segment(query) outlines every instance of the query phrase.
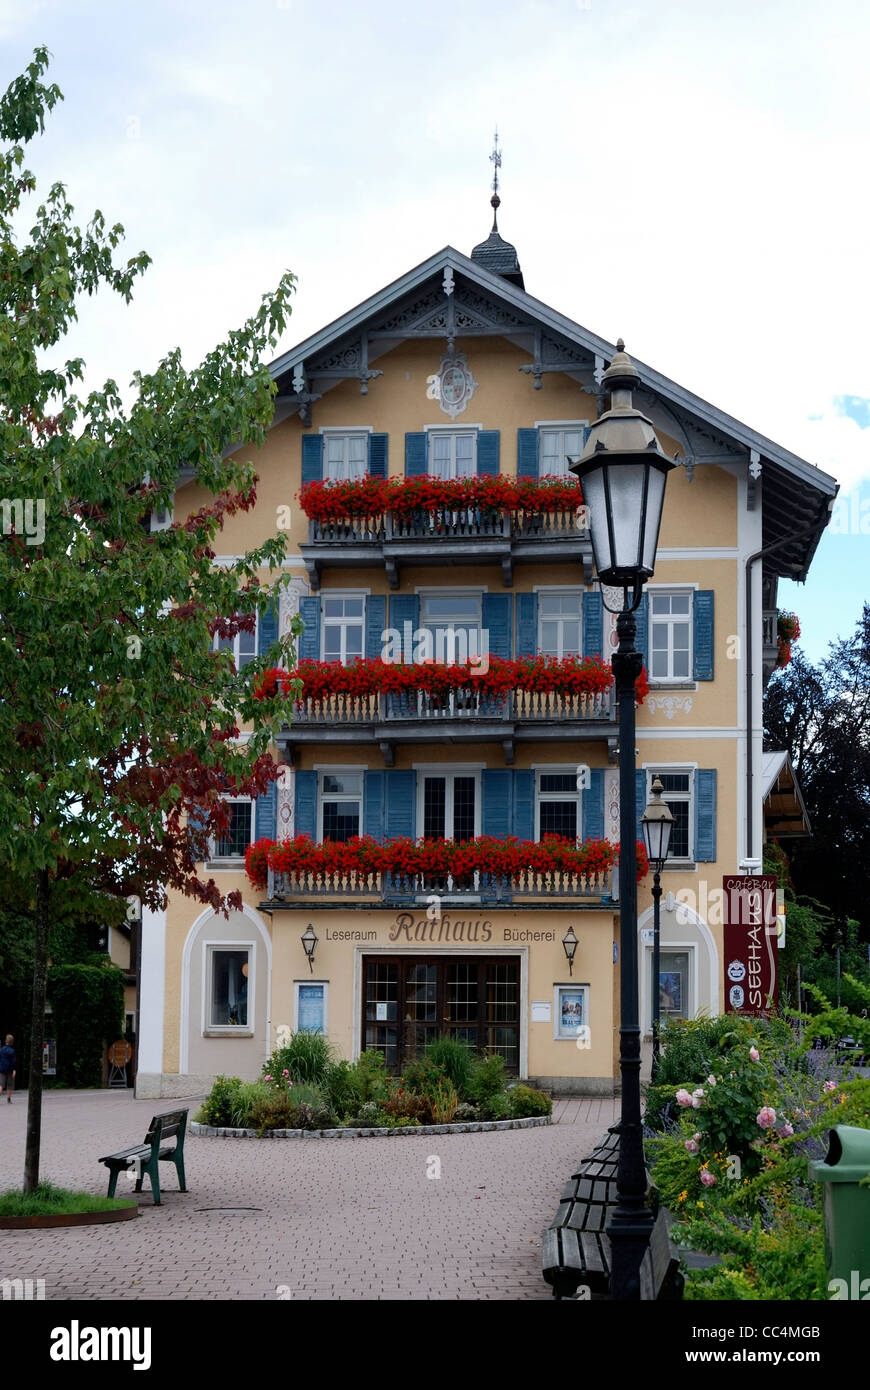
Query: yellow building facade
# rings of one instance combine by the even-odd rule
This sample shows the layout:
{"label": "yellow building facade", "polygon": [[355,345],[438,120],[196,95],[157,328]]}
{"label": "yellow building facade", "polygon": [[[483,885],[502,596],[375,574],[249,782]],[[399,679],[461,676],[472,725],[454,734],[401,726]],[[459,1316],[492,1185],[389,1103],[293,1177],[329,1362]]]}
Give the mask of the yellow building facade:
{"label": "yellow building facade", "polygon": [[[244,909],[225,918],[177,896],[143,918],[138,1095],[170,1096],[201,1093],[218,1073],[255,1077],[283,1029],[322,1028],[344,1058],[377,1046],[394,1071],[444,1031],[503,1054],[510,1072],[565,1093],[612,1094],[618,1078],[619,920],[616,865],[585,875],[531,862],[503,877],[489,871],[348,873],[276,868],[254,885],[244,870],[246,846],[261,841],[340,845],[364,835],[381,844],[412,841],[618,843],[617,727],[612,693],[522,688],[481,693],[472,676],[448,696],[421,685],[404,693],[331,693],[298,703],[273,752],[283,771],[267,797],[234,808],[232,830],[206,868],[224,891],[242,890]],[[257,458],[257,506],[228,518],[222,535],[226,556],[240,555],[280,529],[287,540],[283,571],[261,576],[276,588],[275,629],[285,633],[296,614],[305,622],[296,657],[334,670],[391,655],[408,663],[515,662],[543,655],[548,670],[612,655],[616,628],[595,577],[587,521],[573,505],[541,502],[551,478],[567,480],[591,424],[607,405],[602,376],[616,349],[526,293],[514,250],[495,233],[468,257],[448,247],[272,364],[277,390],[274,424]],[[723,877],[759,860],[763,833],[761,699],[774,660],[777,576],[805,576],[836,491],[834,480],[637,361],[641,387],[634,399],[677,464],[668,479],[655,571],[637,618],[649,689],[637,711],[638,815],[658,773],[676,821],[672,852],[662,877],[661,972],[653,982],[651,875],[640,883],[637,931],[641,1021],[648,1037],[655,987],[664,1017],[721,1012],[725,1001],[720,891]],[[481,484],[474,504],[402,501],[424,481]],[[315,485],[346,486],[344,514],[312,515]],[[392,484],[393,505],[366,511],[359,500],[372,479]],[[193,480],[176,494],[176,521],[209,500]],[[496,494],[499,480],[524,481],[525,503]],[[239,663],[275,637],[263,622]],[[579,941],[570,965],[565,939]]]}

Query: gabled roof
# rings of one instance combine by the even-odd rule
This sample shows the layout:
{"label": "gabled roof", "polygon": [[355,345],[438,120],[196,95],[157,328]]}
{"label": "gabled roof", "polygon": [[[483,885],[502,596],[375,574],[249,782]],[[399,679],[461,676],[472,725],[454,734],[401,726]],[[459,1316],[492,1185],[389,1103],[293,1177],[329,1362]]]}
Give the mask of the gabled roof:
{"label": "gabled roof", "polygon": [[813,833],[800,788],[787,751],[771,751],[763,753],[761,773],[761,787],[765,821],[768,831],[777,838],[806,837]]}
{"label": "gabled roof", "polygon": [[[448,245],[274,361],[270,368],[286,413],[318,399],[317,365],[322,364],[322,384],[357,375],[366,386],[371,362],[406,336],[448,337],[444,307],[458,289],[470,290],[499,306],[499,319],[487,331],[524,339],[536,361],[522,370],[563,370],[595,393],[601,370],[608,365],[616,350],[615,346],[526,292],[523,288]],[[838,490],[836,479],[673,381],[633,356],[642,384],[640,407],[650,415],[654,407],[663,412],[654,423],[680,440],[688,462],[753,462],[753,477],[760,472],[764,503],[764,545],[783,542],[768,564],[772,572],[799,579],[804,578]],[[334,365],[350,352],[353,338],[360,343],[359,361],[342,372]],[[564,363],[542,360],[548,345],[567,357]],[[430,312],[423,293],[428,287],[431,301],[440,295],[440,316]],[[457,323],[454,336],[464,338],[487,330],[464,328]],[[405,316],[391,312],[402,305]],[[418,306],[423,318],[412,319]],[[795,532],[810,532],[792,541]]]}

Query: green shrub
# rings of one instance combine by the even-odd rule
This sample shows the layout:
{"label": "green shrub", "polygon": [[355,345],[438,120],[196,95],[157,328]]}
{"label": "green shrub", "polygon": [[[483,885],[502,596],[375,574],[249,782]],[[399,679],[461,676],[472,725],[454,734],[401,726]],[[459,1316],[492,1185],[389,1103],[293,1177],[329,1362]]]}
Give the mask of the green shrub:
{"label": "green shrub", "polygon": [[507,1095],[511,1118],[525,1118],[552,1115],[552,1099],[541,1091],[521,1084],[512,1088]]}
{"label": "green shrub", "polygon": [[408,1062],[401,1077],[401,1085],[403,1089],[427,1097],[437,1088],[446,1077],[446,1073],[441,1066],[427,1056],[421,1059]]}
{"label": "green shrub", "polygon": [[759,1216],[738,1226],[726,1209],[718,1209],[692,1220],[685,1226],[675,1224],[671,1231],[678,1243],[684,1243],[694,1249],[723,1255],[722,1264],[707,1269],[687,1271],[684,1297],[688,1300],[792,1301],[826,1300],[830,1297],[825,1266],[823,1224],[820,1212],[798,1203],[790,1203],[780,1211],[771,1229],[765,1230]]}
{"label": "green shrub", "polygon": [[59,1083],[73,1087],[99,1088],[103,1083],[103,1061],[106,1043],[124,1037],[124,974],[106,958],[99,964],[77,964],[53,966],[48,969],[47,990],[53,1009],[53,1024],[56,1032]]}
{"label": "green shrub", "polygon": [[342,1059],[328,1066],[324,1080],[325,1091],[331,1107],[336,1114],[342,1116],[353,1112],[360,1102],[356,1082],[356,1069],[349,1061]]}
{"label": "green shrub", "polygon": [[334,1119],[323,1091],[317,1086],[300,1084],[289,1087],[266,1084],[265,1094],[257,1094],[250,1109],[248,1127],[257,1129],[261,1133],[269,1129],[281,1128],[294,1129],[320,1129],[333,1127]]}
{"label": "green shrub", "polygon": [[263,1066],[263,1076],[271,1075],[277,1079],[282,1077],[285,1071],[293,1082],[321,1085],[325,1084],[327,1073],[334,1060],[333,1049],[327,1037],[322,1033],[304,1030],[299,1030],[286,1045],[275,1050]]}
{"label": "green shrub", "polygon": [[507,1095],[502,1091],[486,1098],[479,1106],[480,1118],[485,1121],[497,1121],[511,1118],[511,1106]]}
{"label": "green shrub", "polygon": [[425,1061],[441,1069],[452,1084],[458,1095],[467,1095],[469,1081],[472,1073],[473,1055],[469,1046],[463,1039],[444,1035],[434,1039],[426,1048]]}
{"label": "green shrub", "polygon": [[391,1089],[389,1095],[383,1106],[384,1112],[395,1120],[414,1120],[420,1122],[426,1119],[429,1109],[429,1103],[425,1097],[416,1092],[405,1090],[401,1082]]}
{"label": "green shrub", "polygon": [[255,1104],[269,1097],[272,1093],[272,1087],[267,1083],[259,1080],[251,1082],[241,1082],[232,1107],[230,1125],[239,1128],[251,1128],[251,1113]]}
{"label": "green shrub", "polygon": [[195,1118],[197,1122],[216,1127],[232,1127],[234,1123],[234,1112],[243,1083],[240,1078],[218,1075],[208,1096],[196,1113]]}
{"label": "green shrub", "polygon": [[505,1085],[505,1061],[500,1053],[484,1053],[474,1059],[465,1093],[472,1103],[479,1104],[492,1096],[503,1092]]}

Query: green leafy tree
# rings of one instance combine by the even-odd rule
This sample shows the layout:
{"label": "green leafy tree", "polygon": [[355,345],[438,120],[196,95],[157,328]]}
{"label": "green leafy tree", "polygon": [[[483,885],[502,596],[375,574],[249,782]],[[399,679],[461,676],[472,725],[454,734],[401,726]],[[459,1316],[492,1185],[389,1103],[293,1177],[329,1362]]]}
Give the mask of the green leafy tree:
{"label": "green leafy tree", "polygon": [[[286,547],[279,533],[229,567],[216,567],[213,544],[226,517],[255,503],[256,474],[239,449],[260,444],[272,419],[274,386],[261,356],[275,347],[289,312],[294,277],[288,273],[247,322],[189,372],[174,349],[149,373],[135,373],[129,407],[113,381],[81,398],[75,394],[84,363],[59,353],[81,296],[106,287],[128,300],[149,259],[144,253],[116,262],[123,231],[96,211],[84,230],[75,224],[64,186],[56,183],[23,220],[37,183],[24,164],[25,150],[62,96],[57,86],[43,83],[49,57],[42,47],[0,100],[0,573],[0,873],[29,885],[34,939],[31,1048],[24,1190],[34,1190],[39,1174],[42,1039],[49,926],[56,893],[82,913],[108,920],[106,901],[115,902],[116,921],[129,894],[151,908],[164,905],[167,886],[222,911],[241,903],[199,875],[208,837],[227,831],[229,811],[220,793],[261,795],[278,771],[268,751],[274,729],[271,703],[257,699],[251,682],[268,666],[293,663],[292,640],[285,637],[241,672],[213,639],[251,630],[275,599],[258,575],[279,565]],[[196,478],[211,502],[167,530],[151,530],[151,512],[171,505],[179,477]],[[248,742],[237,739],[241,721],[250,727]]]}

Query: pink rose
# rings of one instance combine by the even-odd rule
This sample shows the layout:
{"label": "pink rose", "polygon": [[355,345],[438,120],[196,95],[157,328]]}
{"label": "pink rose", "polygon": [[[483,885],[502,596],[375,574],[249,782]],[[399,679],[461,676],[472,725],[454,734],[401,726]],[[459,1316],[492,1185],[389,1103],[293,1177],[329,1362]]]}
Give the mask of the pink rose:
{"label": "pink rose", "polygon": [[702,1137],[702,1132],[695,1132],[692,1137],[696,1141],[700,1141]]}
{"label": "pink rose", "polygon": [[764,1106],[759,1112],[757,1116],[757,1122],[760,1127],[764,1129],[772,1127],[776,1122],[776,1113],[774,1109],[768,1106]]}
{"label": "pink rose", "polygon": [[823,1088],[824,1091],[829,1093],[836,1090],[836,1084],[833,1080],[829,1080],[824,1083]]}
{"label": "pink rose", "polygon": [[289,1070],[285,1068],[282,1072],[282,1077],[285,1078],[289,1076]]}
{"label": "pink rose", "polygon": [[715,1184],[717,1180],[715,1176],[706,1169],[702,1169],[700,1173],[700,1180],[704,1186],[711,1187]]}
{"label": "pink rose", "polygon": [[684,1089],[681,1089],[676,1092],[676,1099],[679,1104],[684,1107],[692,1106],[692,1097],[688,1091]]}
{"label": "pink rose", "polygon": [[694,1108],[699,1108],[702,1106],[704,1097],[704,1092],[702,1088],[698,1088],[692,1093],[691,1104]]}
{"label": "pink rose", "polygon": [[715,1076],[712,1074],[710,1074],[707,1079],[707,1082],[709,1086],[713,1087],[717,1084]]}
{"label": "pink rose", "polygon": [[264,1076],[264,1081],[269,1082],[274,1080],[274,1078],[271,1074]]}
{"label": "pink rose", "polygon": [[758,1062],[760,1059],[760,1054],[758,1050],[755,1046],[752,1046],[749,1051],[750,1059],[754,1062]]}
{"label": "pink rose", "polygon": [[699,1143],[694,1139],[690,1139],[685,1141],[684,1142],[684,1146],[687,1152],[691,1154],[696,1154],[699,1150]]}
{"label": "pink rose", "polygon": [[785,1123],[780,1126],[777,1132],[780,1137],[784,1139],[791,1137],[795,1133],[791,1123],[786,1121]]}

